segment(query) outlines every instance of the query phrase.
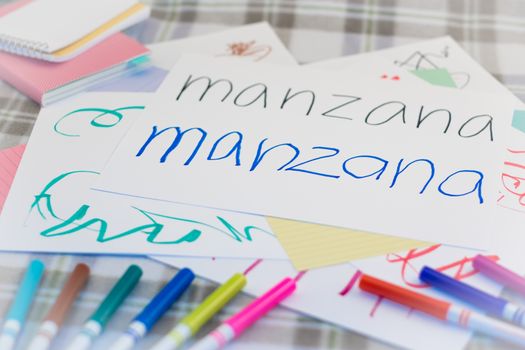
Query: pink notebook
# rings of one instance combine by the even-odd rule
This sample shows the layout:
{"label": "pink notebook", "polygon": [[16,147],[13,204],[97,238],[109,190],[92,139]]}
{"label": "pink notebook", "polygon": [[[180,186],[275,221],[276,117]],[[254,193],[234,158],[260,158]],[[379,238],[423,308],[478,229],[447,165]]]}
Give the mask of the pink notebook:
{"label": "pink notebook", "polygon": [[[147,61],[149,50],[133,39],[121,33],[117,33],[110,37],[73,59],[62,63],[53,63],[0,52],[0,78],[13,86],[40,104],[45,105],[79,92],[83,91],[92,86],[99,83],[121,75],[139,67],[140,63]],[[5,15],[31,1],[24,0],[19,2],[0,7],[0,16]]]}

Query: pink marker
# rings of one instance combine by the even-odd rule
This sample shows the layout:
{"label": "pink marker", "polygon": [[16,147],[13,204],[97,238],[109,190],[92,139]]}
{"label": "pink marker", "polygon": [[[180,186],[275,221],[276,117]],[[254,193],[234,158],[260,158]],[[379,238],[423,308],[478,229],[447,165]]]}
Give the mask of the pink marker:
{"label": "pink marker", "polygon": [[473,264],[474,268],[484,275],[497,282],[515,291],[525,295],[525,278],[495,262],[487,257],[481,255],[477,255],[473,260]]}
{"label": "pink marker", "polygon": [[290,278],[286,278],[271,289],[248,305],[241,311],[227,320],[221,325],[190,348],[189,350],[216,350],[221,348],[238,336],[254,323],[295,291],[296,287],[296,281]]}

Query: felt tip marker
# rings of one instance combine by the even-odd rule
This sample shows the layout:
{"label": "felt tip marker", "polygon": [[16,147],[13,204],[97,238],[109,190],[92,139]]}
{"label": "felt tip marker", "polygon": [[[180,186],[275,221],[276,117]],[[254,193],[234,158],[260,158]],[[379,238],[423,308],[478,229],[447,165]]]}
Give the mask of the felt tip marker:
{"label": "felt tip marker", "polygon": [[84,287],[88,279],[90,271],[89,267],[86,265],[81,263],[76,265],[65,284],[54,304],[48,312],[41,325],[36,336],[30,344],[27,350],[47,350],[62,324],[68,311],[75,300],[78,294]]}
{"label": "felt tip marker", "polygon": [[358,286],[363,290],[430,315],[454,325],[522,346],[525,346],[525,331],[520,328],[504,322],[494,319],[485,316],[467,309],[456,306],[449,302],[435,298],[427,296],[368,275],[362,275]]}
{"label": "felt tip marker", "polygon": [[151,350],[173,350],[183,345],[185,341],[198,332],[201,328],[207,322],[244,288],[247,281],[245,275],[240,273],[236,273],[227,281],[216,289],[196,308],[179,322],[167,335],[154,345]]}
{"label": "felt tip marker", "polygon": [[525,296],[525,278],[512,271],[490,259],[486,257],[481,255],[477,255],[473,260],[473,267],[477,270],[482,274],[499,283]]}
{"label": "felt tip marker", "polygon": [[428,267],[425,267],[421,270],[419,278],[424,282],[448,294],[474,306],[487,313],[493,316],[498,317],[520,326],[525,326],[525,309],[519,307],[502,298],[497,297],[489,294]]}
{"label": "felt tip marker", "polygon": [[70,350],[85,350],[89,348],[96,337],[100,335],[108,322],[126,298],[131,292],[137,284],[142,274],[141,268],[136,265],[131,265],[117,282],[99,306],[86,322],[78,335],[73,340],[67,349]]}
{"label": "felt tip marker", "polygon": [[222,348],[229,342],[237,337],[255,322],[276,306],[295,291],[296,287],[296,281],[291,278],[285,278],[271,289],[251,303],[241,311],[227,320],[220,326],[190,348],[190,350],[214,350]]}
{"label": "felt tip marker", "polygon": [[0,337],[0,349],[5,350],[10,350],[14,348],[15,344],[33,300],[35,296],[44,273],[44,264],[39,260],[32,260],[25,273],[22,281],[14,300],[7,313]]}
{"label": "felt tip marker", "polygon": [[195,277],[194,273],[190,269],[184,268],[177,273],[134,319],[128,327],[127,331],[109,348],[113,350],[128,350],[134,347],[137,342],[147,334],[158,320],[184,292],[188,289]]}

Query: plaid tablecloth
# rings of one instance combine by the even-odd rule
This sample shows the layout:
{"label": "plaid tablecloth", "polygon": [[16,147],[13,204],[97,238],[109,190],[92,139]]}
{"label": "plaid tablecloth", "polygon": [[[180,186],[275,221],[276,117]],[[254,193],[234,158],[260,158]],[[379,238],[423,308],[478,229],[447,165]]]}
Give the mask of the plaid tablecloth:
{"label": "plaid tablecloth", "polygon": [[[261,0],[209,0],[193,1],[149,0],[153,13],[149,20],[130,29],[128,33],[145,44],[190,36],[262,20],[270,22],[286,45],[301,63],[308,62],[387,47],[448,34],[454,37],[485,67],[525,101],[525,1],[517,0],[361,0],[340,1],[330,0],[289,0],[283,1]],[[104,348],[123,330],[129,321],[148,301],[151,296],[175,273],[175,269],[144,258],[58,255],[38,255],[48,267],[43,286],[39,292],[18,348],[23,349],[47,310],[56,297],[68,273],[78,261],[87,262],[92,268],[93,275],[86,290],[77,301],[54,348],[59,349],[70,340],[128,264],[135,263],[143,267],[145,272],[142,282],[111,322],[106,333],[97,343],[95,348]],[[298,315],[284,309],[277,309],[239,339],[230,349],[382,349],[390,346],[335,326]],[[6,84],[0,83],[0,148],[27,142],[40,107]],[[200,278],[185,296],[159,323],[138,348],[147,348],[169,329],[178,318],[196,306],[215,285]],[[12,299],[28,261],[33,256],[20,254],[0,254],[0,315],[4,314]],[[251,300],[242,296],[224,310],[202,332],[206,332]],[[469,345],[470,350],[505,346],[477,336]]]}

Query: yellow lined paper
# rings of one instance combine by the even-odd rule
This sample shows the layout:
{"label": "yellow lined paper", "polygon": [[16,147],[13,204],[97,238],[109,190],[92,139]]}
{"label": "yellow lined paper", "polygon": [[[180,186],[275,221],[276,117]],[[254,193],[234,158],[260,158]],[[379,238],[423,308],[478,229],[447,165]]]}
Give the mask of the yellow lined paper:
{"label": "yellow lined paper", "polygon": [[294,265],[299,270],[304,270],[342,263],[354,260],[406,250],[413,248],[429,246],[434,243],[426,242],[348,229],[302,222],[271,217],[267,217],[268,222]]}

